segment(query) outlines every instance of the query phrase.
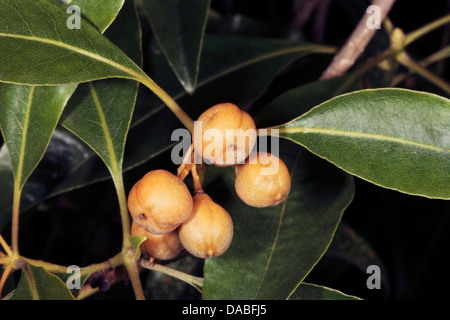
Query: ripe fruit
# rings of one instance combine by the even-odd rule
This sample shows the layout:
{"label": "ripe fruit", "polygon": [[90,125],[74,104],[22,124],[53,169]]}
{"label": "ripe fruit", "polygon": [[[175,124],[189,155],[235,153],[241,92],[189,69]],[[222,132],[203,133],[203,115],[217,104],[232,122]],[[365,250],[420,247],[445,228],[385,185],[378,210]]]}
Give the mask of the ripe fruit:
{"label": "ripe fruit", "polygon": [[176,257],[180,254],[183,249],[183,247],[179,239],[177,230],[167,233],[158,235],[148,232],[142,228],[135,222],[133,220],[131,227],[131,235],[136,236],[144,236],[148,238],[145,241],[141,243],[140,248],[144,256],[149,256],[161,260],[168,260],[172,259]]}
{"label": "ripe fruit", "polygon": [[180,240],[185,249],[193,255],[200,258],[216,257],[224,253],[229,247],[231,243],[233,235],[233,222],[226,210],[216,203],[205,193],[194,194],[194,207],[191,217],[179,226],[179,234]]}
{"label": "ripe fruit", "polygon": [[222,103],[214,106],[202,113],[196,122],[193,135],[194,149],[197,154],[203,157],[205,161],[220,166],[234,165],[238,163],[242,163],[251,151],[256,141],[256,129],[254,121],[250,115],[232,103]]}
{"label": "ripe fruit", "polygon": [[265,207],[278,205],[286,198],[290,190],[291,180],[289,172],[284,162],[279,158],[269,153],[255,153],[250,155],[244,164],[235,166],[236,177],[235,182],[235,189],[237,194],[243,202],[251,206],[258,207]]}
{"label": "ripe fruit", "polygon": [[193,200],[190,192],[184,182],[175,175],[165,170],[152,170],[143,176],[132,188],[128,197],[128,208],[132,217],[136,223],[147,231],[156,234],[161,234],[170,232],[175,229],[191,215],[193,206]]}

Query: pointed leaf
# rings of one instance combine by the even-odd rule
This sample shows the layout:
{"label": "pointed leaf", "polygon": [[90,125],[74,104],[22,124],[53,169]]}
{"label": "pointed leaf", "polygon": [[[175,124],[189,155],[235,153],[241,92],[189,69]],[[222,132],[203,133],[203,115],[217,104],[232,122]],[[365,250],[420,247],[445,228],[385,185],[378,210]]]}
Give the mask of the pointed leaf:
{"label": "pointed leaf", "polygon": [[380,186],[410,194],[434,198],[450,199],[450,100],[433,94],[400,89],[375,89],[358,91],[336,97],[314,108],[309,112],[298,118],[279,127],[281,136],[301,144],[314,153],[326,159],[346,171],[361,178]]}
{"label": "pointed leaf", "polygon": [[74,300],[74,297],[64,282],[56,276],[47,272],[44,268],[31,265],[25,265],[22,272],[18,285],[14,292],[9,298],[11,300]]}
{"label": "pointed leaf", "polygon": [[160,46],[173,70],[181,83],[187,92],[193,93],[196,86],[204,32],[206,25],[210,3],[210,0],[192,0],[188,1],[178,0],[167,0],[163,1],[153,0],[145,0],[143,3],[144,10],[152,27],[153,32]]}
{"label": "pointed leaf", "polygon": [[[211,193],[213,198],[227,210],[232,217],[235,228],[233,240],[228,251],[220,257],[208,259],[205,263],[205,282],[203,288],[204,299],[287,299],[315,265],[327,249],[332,239],[343,212],[352,199],[354,190],[353,180],[351,176],[312,155],[302,148],[295,148],[293,143],[280,145],[280,150],[291,150],[290,154],[281,152],[281,157],[292,172],[292,182],[290,194],[284,203],[274,207],[264,208],[254,208],[245,204],[234,194],[227,194],[222,190],[234,190],[234,169],[229,170],[227,176],[213,181],[212,185],[217,187],[223,178],[225,184],[216,194],[207,183],[204,191]],[[226,198],[220,198],[224,193]]]}
{"label": "pointed leaf", "polygon": [[[102,159],[112,172],[118,172],[122,166],[125,141],[138,91],[138,83],[127,79],[107,79],[98,81],[81,84],[69,103],[65,111],[61,122],[63,126],[75,134],[88,144]],[[124,51],[131,52],[140,60],[140,31],[136,13],[132,2],[127,2],[122,11],[106,33],[112,33],[118,45],[124,47]],[[130,37],[130,33],[135,37]]]}
{"label": "pointed leaf", "polygon": [[10,154],[14,177],[20,190],[27,179],[41,159],[45,151],[65,105],[75,89],[76,85],[71,85],[56,87],[43,87],[23,86],[7,84],[0,84],[0,126],[4,140],[8,148]]}
{"label": "pointed leaf", "polygon": [[[276,74],[289,63],[304,55],[319,52],[332,52],[331,48],[318,45],[278,40],[266,42],[267,39],[209,35],[205,40],[202,62],[204,66],[200,71],[200,82],[197,91],[192,100],[183,89],[176,78],[171,72],[164,57],[156,51],[152,51],[151,61],[155,61],[152,71],[155,80],[168,90],[171,95],[178,99],[188,98],[180,102],[181,106],[190,108],[194,114],[202,111],[205,106],[231,96],[228,88],[241,86],[253,77],[258,77],[258,85],[247,86],[245,90],[233,94],[233,101],[243,106],[253,101],[263,93]],[[171,133],[179,127],[179,122],[167,108],[152,93],[142,89],[133,114],[134,118],[127,137],[124,165],[124,171],[129,170],[144,163],[170,149],[177,142],[171,141]],[[70,171],[65,171],[58,176],[58,180],[51,182],[52,190],[46,194],[45,198],[110,178],[109,174],[102,166],[93,155],[85,157],[86,150],[82,150],[83,160],[78,165],[74,165]],[[43,200],[41,192],[44,188],[35,188],[23,198],[32,199],[38,203]],[[74,141],[72,136],[62,140],[54,140],[57,144],[67,140],[74,144],[71,150],[75,150],[83,147]],[[124,28],[114,31],[115,21],[110,28],[111,33],[107,32],[108,36],[124,34]],[[132,51],[125,51],[134,60],[139,62],[139,57],[134,56]],[[222,55],[220,60],[215,58],[218,54]],[[240,54],[232,53],[237,50]],[[142,137],[151,137],[146,140]],[[54,187],[55,182],[59,184]]]}
{"label": "pointed leaf", "polygon": [[304,42],[296,42],[284,40],[247,37],[228,35],[205,35],[199,77],[196,92],[192,95],[188,95],[176,82],[159,48],[155,47],[152,51],[153,55],[151,59],[153,68],[151,72],[153,78],[174,97],[180,101],[180,105],[189,107],[188,111],[194,117],[199,115],[208,106],[226,101],[231,102],[244,107],[258,98],[265,92],[278,73],[293,62],[307,55],[316,54],[328,54],[336,51],[332,47]]}
{"label": "pointed leaf", "polygon": [[[74,1],[66,1],[60,0],[60,4],[67,6],[71,4],[78,5],[83,12],[91,16],[91,21],[97,21],[100,30],[105,29],[115,18],[123,4],[123,0],[108,1],[108,4],[97,0],[93,1],[76,0]],[[45,120],[53,121],[58,120],[60,112],[73,92],[71,85],[69,91],[64,88],[45,89],[39,88],[33,89],[33,100],[45,103],[51,100],[55,101],[52,108],[56,111],[57,109],[56,118],[49,117]],[[28,89],[31,90],[31,88],[22,87],[22,89],[18,88],[14,88],[14,84],[4,84],[5,91],[9,97],[7,101],[3,101],[3,103],[8,103],[8,101],[27,101]],[[12,199],[12,193],[2,196],[2,201],[9,201],[8,205],[5,202],[2,208],[6,208],[0,215],[9,210]],[[27,189],[27,193],[23,196],[26,208],[29,204],[27,200],[40,198],[33,194],[31,197]],[[34,188],[26,188],[30,190],[38,190],[41,196],[48,187],[41,184],[38,189]],[[44,136],[43,132],[35,138],[41,138],[43,142],[52,133],[49,130]],[[34,144],[32,140],[32,148],[40,147],[42,152],[44,152],[43,145]],[[30,131],[35,135],[34,129],[40,129],[34,126]],[[101,11],[101,15],[93,15],[94,12],[97,13]],[[41,118],[45,116],[46,112],[42,112]],[[32,158],[32,154],[26,156]],[[61,105],[57,106],[58,100]],[[56,172],[54,176],[59,176]],[[18,130],[17,134],[21,134]],[[9,169],[5,168],[6,172]],[[94,11],[90,9],[95,9]],[[7,190],[12,190],[12,188]]]}
{"label": "pointed leaf", "polygon": [[33,85],[56,85],[81,82],[113,77],[136,79],[147,78],[142,70],[119,49],[98,31],[93,25],[81,19],[81,29],[69,29],[66,24],[69,16],[62,6],[43,0],[18,0],[14,1],[0,0],[0,16],[3,20],[0,24],[0,81]]}

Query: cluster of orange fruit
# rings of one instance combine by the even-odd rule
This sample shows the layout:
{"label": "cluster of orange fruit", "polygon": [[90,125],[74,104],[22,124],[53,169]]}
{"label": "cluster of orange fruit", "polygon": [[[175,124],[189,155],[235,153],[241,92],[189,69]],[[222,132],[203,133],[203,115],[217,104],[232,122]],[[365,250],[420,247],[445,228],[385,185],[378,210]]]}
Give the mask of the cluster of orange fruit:
{"label": "cluster of orange fruit", "polygon": [[[140,248],[144,255],[157,260],[169,260],[178,256],[184,249],[194,256],[201,258],[217,257],[225,252],[230,246],[233,236],[233,221],[228,212],[218,204],[197,184],[193,193],[189,189],[181,177],[163,169],[156,169],[145,174],[132,188],[128,196],[128,208],[132,218],[131,235],[147,237]],[[201,124],[201,130],[195,130],[192,138],[194,147],[193,153],[198,155],[208,162],[220,166],[234,165],[236,174],[235,190],[240,199],[250,206],[259,207],[275,206],[282,202],[287,196],[290,190],[291,180],[287,167],[279,157],[265,152],[252,152],[256,139],[256,134],[244,134],[250,130],[256,131],[255,123],[250,115],[232,103],[221,103],[210,108],[200,115],[196,123]],[[221,134],[222,140],[210,138],[207,133],[210,128]],[[276,170],[270,170],[274,163]],[[205,150],[212,150],[209,154]],[[200,136],[194,133],[201,132]]]}

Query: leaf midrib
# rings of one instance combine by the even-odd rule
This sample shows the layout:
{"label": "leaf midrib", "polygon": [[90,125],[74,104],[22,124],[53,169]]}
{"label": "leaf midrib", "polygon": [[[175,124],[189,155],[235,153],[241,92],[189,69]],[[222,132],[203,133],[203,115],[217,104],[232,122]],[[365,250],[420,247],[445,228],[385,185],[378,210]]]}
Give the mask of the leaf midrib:
{"label": "leaf midrib", "polygon": [[[289,201],[289,195],[282,204],[280,211],[280,216],[278,221],[276,233],[273,241],[268,259],[260,282],[255,293],[254,298],[255,299],[256,299],[260,292],[262,285],[264,282],[268,272],[270,265],[272,261],[272,258],[277,246],[280,233],[284,218],[284,216],[286,209],[287,202]],[[298,152],[290,173],[291,178],[294,175],[295,169],[300,157],[300,152]]]}
{"label": "leaf midrib", "polygon": [[[58,47],[77,53],[106,64],[111,66],[130,75],[130,79],[141,81],[145,76],[127,67],[102,56],[94,53],[71,45],[64,42],[60,42],[55,40],[40,37],[15,34],[0,33],[0,37],[15,38],[30,41],[38,42]],[[127,78],[126,76],[122,76],[122,78]],[[130,63],[133,63],[130,59]]]}
{"label": "leaf midrib", "polygon": [[109,129],[107,125],[105,114],[104,114],[100,100],[94,86],[92,82],[89,82],[90,89],[98,115],[100,119],[102,130],[104,134],[108,152],[110,162],[108,166],[112,172],[114,178],[119,173],[119,169],[115,152],[112,140]]}
{"label": "leaf midrib", "polygon": [[448,148],[434,146],[429,144],[414,141],[402,138],[389,136],[380,134],[351,131],[333,129],[305,127],[285,128],[280,127],[279,130],[280,137],[284,134],[290,134],[299,133],[306,134],[310,133],[317,134],[322,134],[330,136],[339,136],[355,138],[364,138],[374,140],[393,142],[406,145],[410,145],[412,146],[435,151],[440,152],[449,152]]}
{"label": "leaf midrib", "polygon": [[34,95],[35,88],[36,87],[32,86],[29,92],[24,121],[22,134],[20,150],[17,168],[16,175],[16,184],[20,190],[23,186],[22,179],[24,163],[27,138],[30,119],[30,111]]}

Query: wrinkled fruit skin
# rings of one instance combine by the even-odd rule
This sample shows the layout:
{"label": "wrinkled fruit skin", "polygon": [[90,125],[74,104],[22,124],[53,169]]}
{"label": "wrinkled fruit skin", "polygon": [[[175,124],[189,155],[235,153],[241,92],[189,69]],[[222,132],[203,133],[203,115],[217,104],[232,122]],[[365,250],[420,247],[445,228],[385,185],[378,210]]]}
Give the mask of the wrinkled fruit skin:
{"label": "wrinkled fruit skin", "polygon": [[131,227],[131,236],[144,236],[148,238],[145,241],[141,243],[140,248],[143,255],[149,257],[153,257],[154,259],[165,260],[169,260],[174,258],[178,256],[182,251],[184,249],[179,239],[178,230],[175,230],[168,233],[158,235],[150,233],[140,227],[137,223],[133,221]]}
{"label": "wrinkled fruit skin", "polygon": [[276,156],[269,153],[252,153],[246,160],[245,164],[235,166],[236,177],[235,182],[235,190],[240,199],[247,204],[254,207],[264,207],[275,206],[281,203],[286,198],[289,193],[291,184],[290,174],[284,162]]}
{"label": "wrinkled fruit skin", "polygon": [[205,258],[216,257],[224,253],[230,246],[233,236],[233,222],[226,210],[212,200],[207,194],[202,193],[194,195],[194,208],[192,214],[189,219],[180,225],[179,230],[179,234],[180,240],[184,248],[193,255],[200,258]]}
{"label": "wrinkled fruit skin", "polygon": [[165,170],[153,170],[144,175],[132,188],[128,197],[128,209],[133,219],[136,223],[147,231],[154,234],[162,234],[170,232],[174,230],[191,215],[193,207],[193,200],[190,192],[184,182],[175,175]]}
{"label": "wrinkled fruit skin", "polygon": [[250,115],[232,103],[222,103],[214,106],[202,113],[196,122],[193,136],[194,148],[195,152],[207,162],[220,166],[225,166],[234,165],[238,163],[243,163],[245,159],[251,151],[256,141],[256,127],[254,121]]}

